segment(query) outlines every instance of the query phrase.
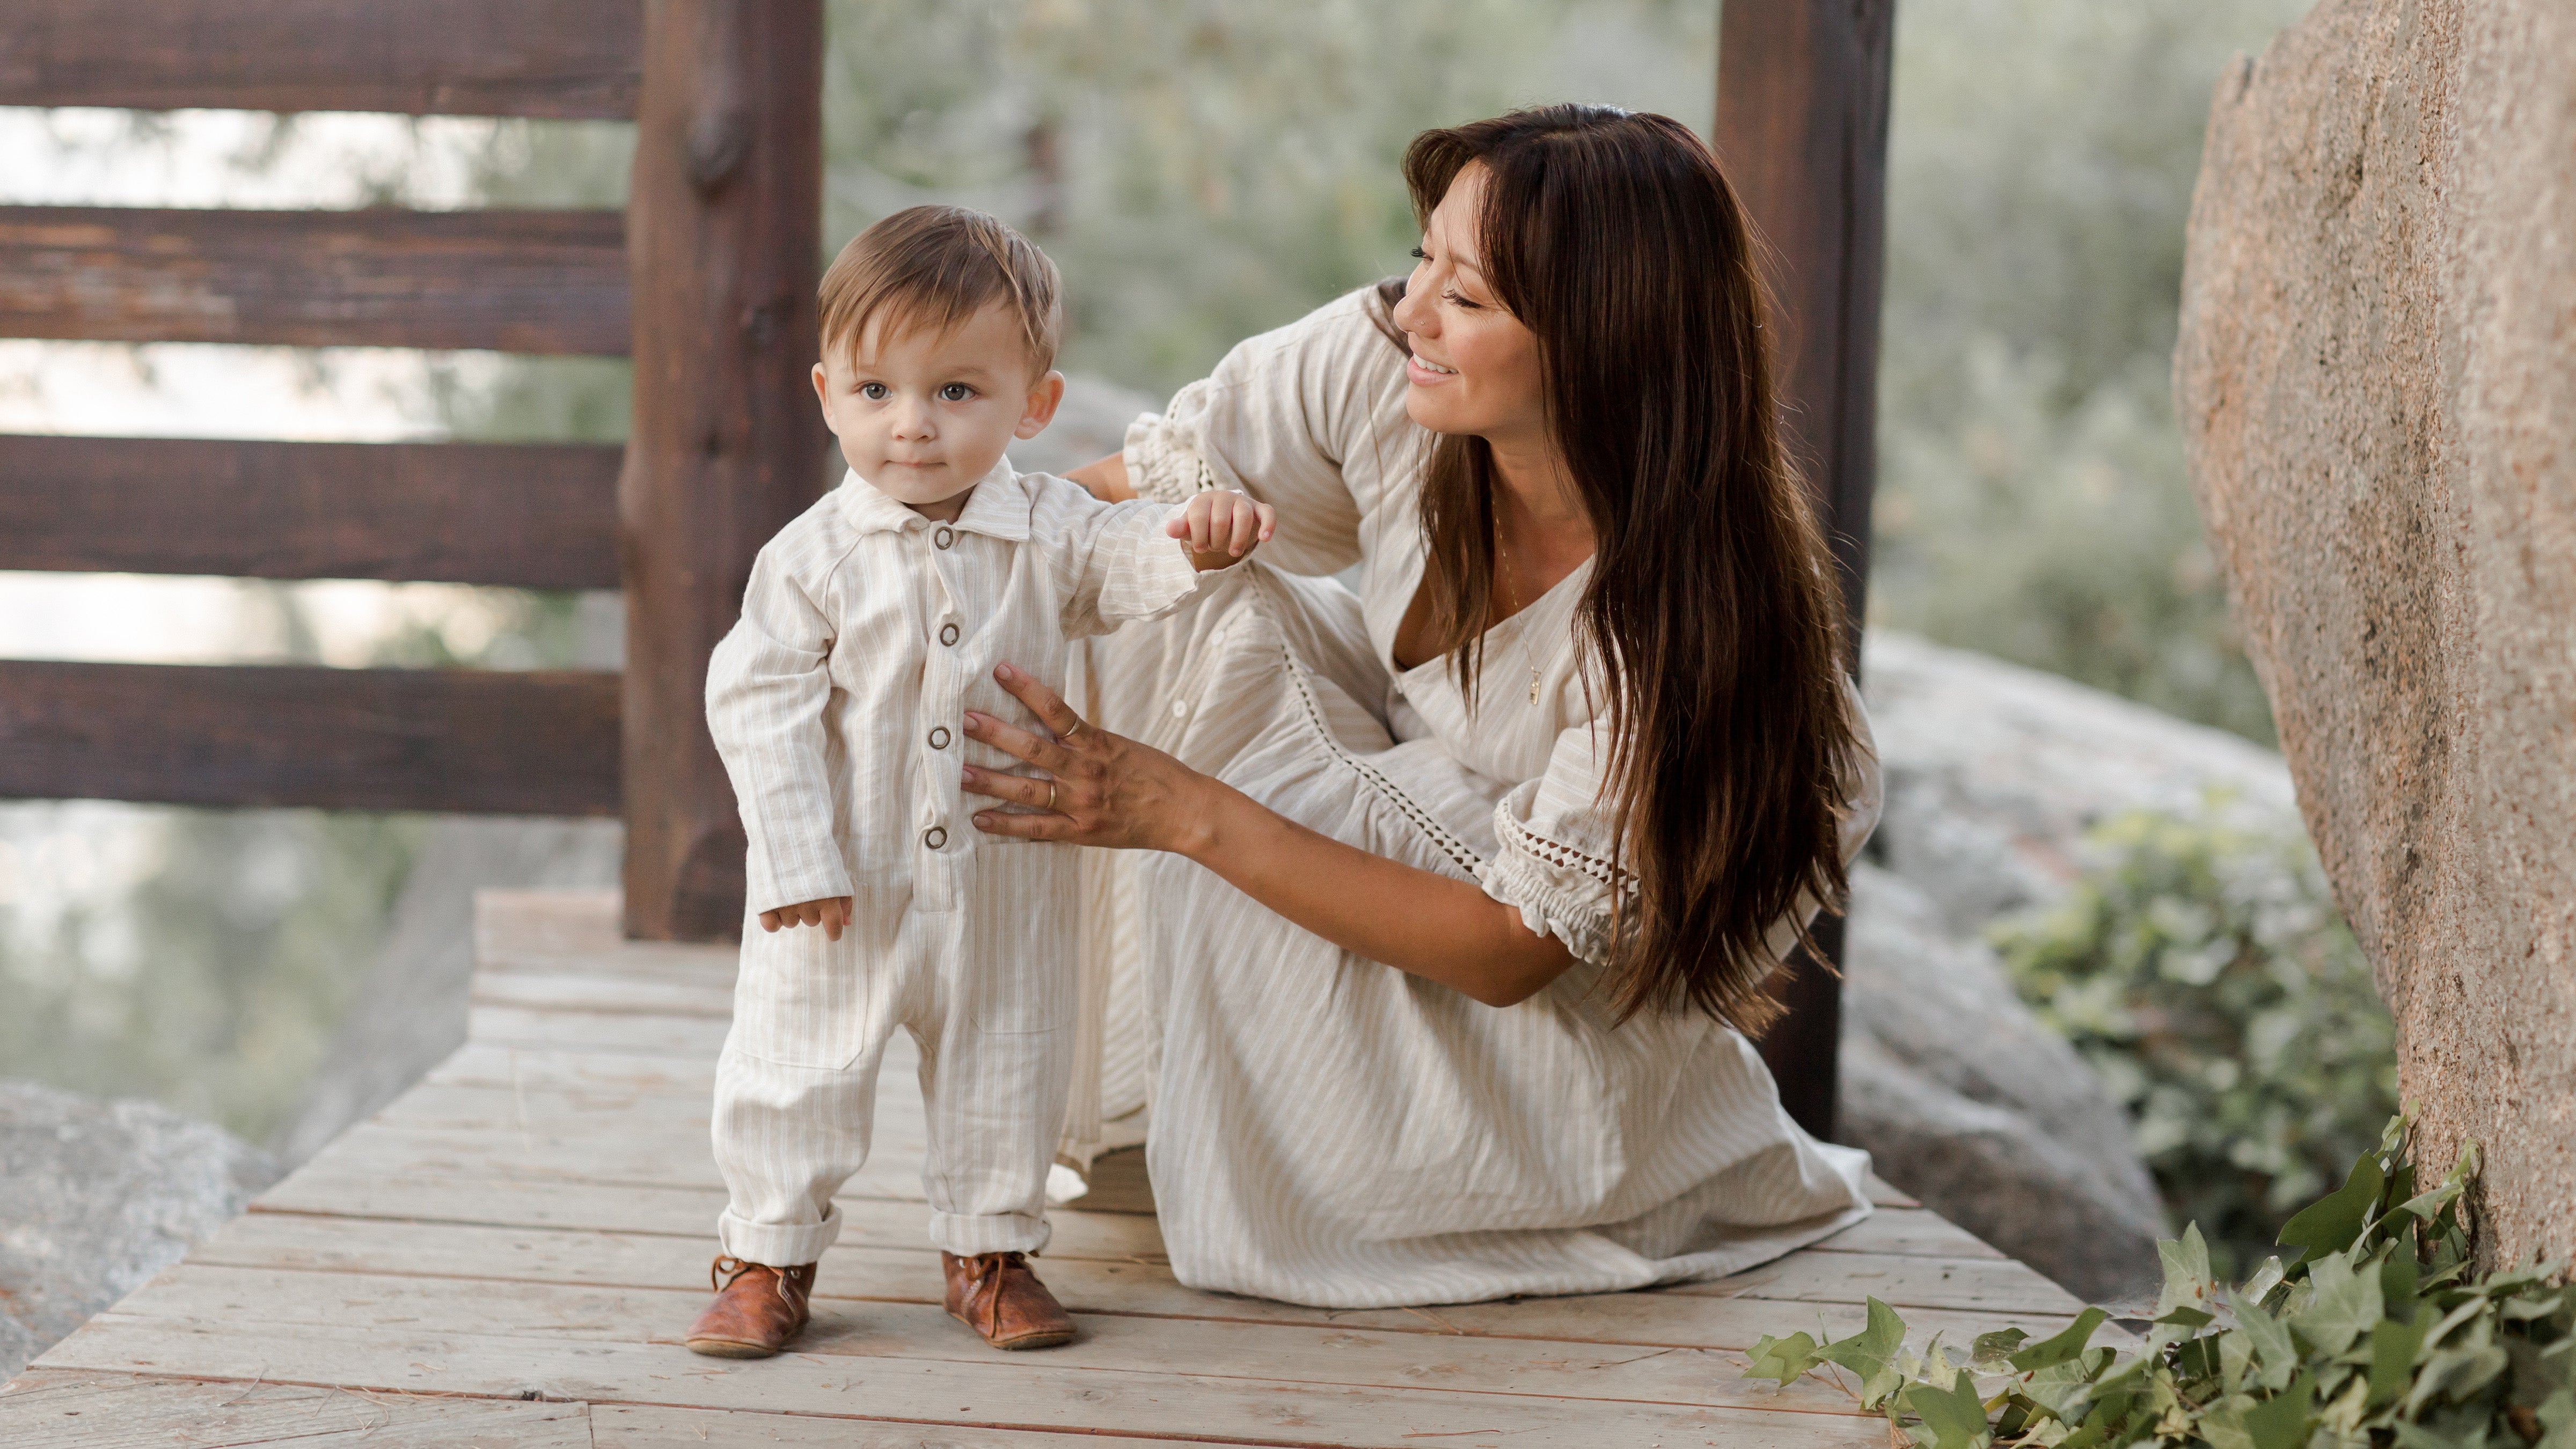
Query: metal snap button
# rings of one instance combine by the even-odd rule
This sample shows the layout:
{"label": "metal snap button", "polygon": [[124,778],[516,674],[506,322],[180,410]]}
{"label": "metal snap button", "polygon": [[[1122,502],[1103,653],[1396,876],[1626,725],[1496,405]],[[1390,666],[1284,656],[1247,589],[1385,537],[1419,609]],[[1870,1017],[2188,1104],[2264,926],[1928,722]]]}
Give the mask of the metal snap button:
{"label": "metal snap button", "polygon": [[960,636],[960,630],[954,622],[943,625],[939,632],[940,643],[944,646],[955,646]]}
{"label": "metal snap button", "polygon": [[928,829],[922,837],[924,845],[929,849],[935,851],[944,847],[947,839],[947,833],[943,827],[934,826]]}
{"label": "metal snap button", "polygon": [[955,539],[955,532],[951,527],[941,526],[934,532],[933,541],[936,548],[945,550],[951,547]]}
{"label": "metal snap button", "polygon": [[944,727],[935,727],[928,736],[928,743],[933,750],[944,750],[949,745],[951,736],[949,730]]}

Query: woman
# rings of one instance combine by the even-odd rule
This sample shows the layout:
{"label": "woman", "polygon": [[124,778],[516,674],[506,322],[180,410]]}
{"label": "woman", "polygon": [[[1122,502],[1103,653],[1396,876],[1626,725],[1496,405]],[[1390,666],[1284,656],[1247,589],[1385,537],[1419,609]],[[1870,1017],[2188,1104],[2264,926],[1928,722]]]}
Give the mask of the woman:
{"label": "woman", "polygon": [[[1877,775],[1858,705],[1836,663],[1837,600],[1821,535],[1776,435],[1756,276],[1741,211],[1703,144],[1668,118],[1569,105],[1424,134],[1404,162],[1424,234],[1414,273],[1242,344],[1083,477],[1098,492],[1176,500],[1216,482],[1277,506],[1274,541],[1185,617],[1099,642],[1082,716],[1016,671],[1002,677],[1057,738],[970,713],[967,730],[1053,778],[969,771],[968,790],[1037,812],[982,811],[986,832],[1107,847],[1099,935],[1117,962],[1095,1095],[1108,1115],[1150,1098],[1148,1160],[1175,1274],[1193,1286],[1347,1308],[1613,1290],[1739,1271],[1866,1215],[1865,1155],[1813,1142],[1786,1117],[1746,1031],[1775,1012],[1760,990],[1876,821]],[[1323,576],[1358,565],[1358,597]]]}

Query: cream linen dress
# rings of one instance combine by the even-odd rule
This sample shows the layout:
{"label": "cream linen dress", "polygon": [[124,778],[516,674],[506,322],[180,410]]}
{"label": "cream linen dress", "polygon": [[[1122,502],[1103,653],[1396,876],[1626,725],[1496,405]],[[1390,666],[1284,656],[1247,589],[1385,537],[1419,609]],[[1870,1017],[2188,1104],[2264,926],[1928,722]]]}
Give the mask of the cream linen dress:
{"label": "cream linen dress", "polygon": [[[1422,573],[1417,477],[1428,437],[1405,418],[1402,355],[1373,323],[1365,291],[1234,348],[1213,373],[1128,430],[1124,459],[1141,495],[1176,502],[1202,486],[1233,487],[1278,507],[1278,530],[1248,566],[1207,581],[1191,610],[1084,644],[1073,697],[1093,721],[1168,751],[1331,838],[1481,887],[1581,958],[1543,993],[1503,1010],[1332,946],[1177,855],[1087,851],[1082,996],[1066,1154],[1076,1163],[1142,1133],[1171,1265],[1184,1284],[1321,1306],[1373,1307],[1606,1291],[1727,1274],[1778,1256],[1866,1216],[1865,1153],[1814,1141],[1790,1120],[1753,1045],[1703,1016],[1646,1015],[1617,1026],[1595,984],[1609,935],[1612,847],[1598,788],[1604,753],[1578,673],[1572,618],[1589,565],[1487,635],[1481,693],[1471,709],[1441,659],[1398,671],[1390,646]],[[1875,762],[1847,785],[1846,858],[1876,824],[1879,792]],[[1357,566],[1357,595],[1329,576]]]}

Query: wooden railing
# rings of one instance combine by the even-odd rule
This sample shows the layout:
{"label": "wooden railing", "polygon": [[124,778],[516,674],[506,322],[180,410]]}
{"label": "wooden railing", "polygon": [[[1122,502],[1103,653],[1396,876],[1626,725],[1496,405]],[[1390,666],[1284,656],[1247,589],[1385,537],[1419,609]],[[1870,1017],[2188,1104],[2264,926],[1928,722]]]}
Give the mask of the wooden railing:
{"label": "wooden railing", "polygon": [[637,357],[635,436],[627,446],[328,443],[0,436],[0,569],[434,581],[544,589],[626,589],[631,624],[626,674],[172,666],[0,661],[0,796],[627,817],[629,931],[654,937],[723,935],[739,922],[742,835],[698,705],[707,653],[732,615],[757,546],[820,491],[825,438],[802,399],[814,350],[812,288],[820,259],[820,0],[446,0],[49,0],[0,26],[0,105],[333,110],[636,121],[636,179],[627,211],[287,212],[0,206],[0,337],[460,349]]}

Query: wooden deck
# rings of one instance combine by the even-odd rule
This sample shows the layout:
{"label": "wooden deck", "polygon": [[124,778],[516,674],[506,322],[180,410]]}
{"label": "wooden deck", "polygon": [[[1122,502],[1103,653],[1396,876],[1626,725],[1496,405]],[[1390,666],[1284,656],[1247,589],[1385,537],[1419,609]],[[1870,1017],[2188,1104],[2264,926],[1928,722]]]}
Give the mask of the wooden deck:
{"label": "wooden deck", "polygon": [[[813,1325],[795,1353],[748,1364],[692,1356],[677,1340],[706,1297],[713,1222],[724,1200],[706,1142],[712,1066],[730,1012],[731,951],[622,943],[611,895],[486,894],[469,1043],[393,1106],[336,1142],[172,1268],[39,1358],[0,1398],[0,1444],[487,1446],[910,1445],[984,1449],[1141,1449],[1146,1443],[1603,1449],[1690,1445],[1885,1448],[1886,1425],[1813,1382],[1783,1391],[1741,1377],[1742,1352],[1762,1332],[1856,1329],[1873,1294],[1951,1340],[2008,1323],[2051,1332],[2081,1306],[2055,1285],[1891,1190],[1883,1211],[1826,1243],[1732,1279],[1659,1291],[1409,1310],[1332,1312],[1188,1290],[1171,1277],[1151,1212],[1061,1209],[1042,1271],[1084,1329],[1071,1346],[1012,1356],[990,1351],[945,1316],[917,1178],[923,1119],[908,1062],[890,1062],[882,1077],[876,1157],[840,1200],[850,1226],[821,1266]],[[1136,1189],[1105,1182],[1095,1195],[1141,1206]]]}

